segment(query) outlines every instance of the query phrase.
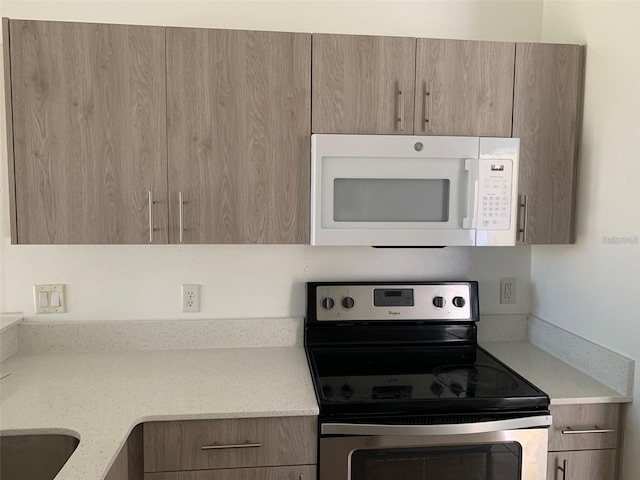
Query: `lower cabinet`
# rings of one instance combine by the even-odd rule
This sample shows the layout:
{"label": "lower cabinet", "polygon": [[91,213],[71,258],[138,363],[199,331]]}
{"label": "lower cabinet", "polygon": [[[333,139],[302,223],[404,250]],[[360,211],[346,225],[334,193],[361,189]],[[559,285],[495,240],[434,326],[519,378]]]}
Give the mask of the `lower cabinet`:
{"label": "lower cabinet", "polygon": [[143,480],[143,467],[142,463],[143,457],[143,444],[142,433],[143,425],[139,423],[132,431],[129,437],[114,461],[104,480]]}
{"label": "lower cabinet", "polygon": [[305,465],[303,466],[269,467],[265,468],[246,468],[215,470],[189,471],[178,472],[150,473],[145,474],[144,480],[316,480],[316,465]]}
{"label": "lower cabinet", "polygon": [[616,478],[616,449],[608,449],[606,450],[591,450],[577,451],[555,452],[550,453],[548,460],[547,480],[612,480]]}
{"label": "lower cabinet", "polygon": [[547,474],[547,480],[613,480],[617,479],[618,446],[621,432],[620,427],[620,408],[618,404],[578,404],[574,405],[551,405],[550,410],[554,420],[549,432],[549,452]]}
{"label": "lower cabinet", "polygon": [[317,457],[317,417],[303,417],[282,417],[154,422],[145,423],[143,427],[144,465],[144,480],[315,480]]}

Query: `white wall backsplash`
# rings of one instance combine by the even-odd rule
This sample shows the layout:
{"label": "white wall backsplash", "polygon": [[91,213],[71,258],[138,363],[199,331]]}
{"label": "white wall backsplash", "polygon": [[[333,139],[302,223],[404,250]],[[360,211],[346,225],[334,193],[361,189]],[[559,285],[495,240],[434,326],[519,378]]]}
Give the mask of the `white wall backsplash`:
{"label": "white wall backsplash", "polygon": [[[21,311],[32,320],[128,320],[194,318],[246,318],[303,317],[305,310],[304,282],[328,280],[479,280],[482,313],[528,313],[528,287],[530,247],[506,248],[378,249],[366,247],[246,246],[12,246],[4,235],[0,298],[4,310]],[[33,284],[61,283],[66,285],[67,314],[34,315]],[[201,313],[181,314],[180,287],[183,282],[201,284]],[[491,299],[499,299],[499,276],[519,277],[519,302],[514,305],[500,305]],[[492,268],[477,268],[485,263],[492,263]]]}

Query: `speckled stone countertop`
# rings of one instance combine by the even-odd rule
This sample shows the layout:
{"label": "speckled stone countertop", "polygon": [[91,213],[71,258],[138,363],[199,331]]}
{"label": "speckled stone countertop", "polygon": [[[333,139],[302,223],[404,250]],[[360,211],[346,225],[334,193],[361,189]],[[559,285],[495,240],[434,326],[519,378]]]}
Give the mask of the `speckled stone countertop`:
{"label": "speckled stone countertop", "polygon": [[481,346],[550,396],[551,405],[599,403],[622,403],[631,402],[632,398],[614,390],[564,362],[527,342],[482,342]]}
{"label": "speckled stone countertop", "polygon": [[318,415],[318,408],[303,347],[288,347],[236,348],[188,350],[96,352],[92,353],[69,352],[19,353],[1,364],[0,405],[0,428],[6,435],[18,430],[28,433],[65,433],[80,438],[79,446],[57,476],[56,480],[98,480],[104,477],[134,426],[145,421],[163,420],[244,417]]}

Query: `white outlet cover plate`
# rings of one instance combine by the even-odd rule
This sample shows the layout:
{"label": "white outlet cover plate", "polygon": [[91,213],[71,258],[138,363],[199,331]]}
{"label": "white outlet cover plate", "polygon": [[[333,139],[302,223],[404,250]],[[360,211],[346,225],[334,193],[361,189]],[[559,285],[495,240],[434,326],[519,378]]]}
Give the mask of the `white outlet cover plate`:
{"label": "white outlet cover plate", "polygon": [[200,284],[182,284],[182,312],[189,313],[200,312]]}
{"label": "white outlet cover plate", "polygon": [[[34,305],[36,314],[45,313],[66,313],[65,284],[42,284],[40,285],[34,285]],[[52,292],[58,293],[59,305],[55,307],[51,305]],[[40,295],[42,292],[46,292],[47,305],[45,306],[40,304]]]}

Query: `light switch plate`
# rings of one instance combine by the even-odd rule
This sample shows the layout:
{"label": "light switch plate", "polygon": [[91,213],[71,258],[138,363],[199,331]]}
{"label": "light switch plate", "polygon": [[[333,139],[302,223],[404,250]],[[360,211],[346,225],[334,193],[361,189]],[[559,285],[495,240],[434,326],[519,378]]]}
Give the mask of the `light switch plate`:
{"label": "light switch plate", "polygon": [[[66,313],[65,288],[65,284],[45,284],[43,285],[34,285],[34,300],[35,312],[36,314],[45,313]],[[52,293],[57,293],[59,306],[52,306],[51,302],[52,298]]]}

